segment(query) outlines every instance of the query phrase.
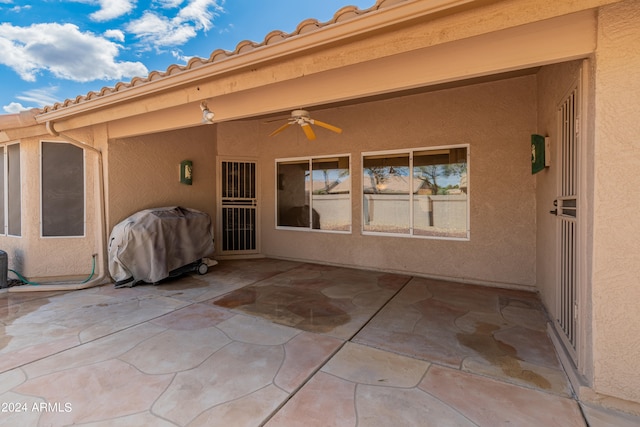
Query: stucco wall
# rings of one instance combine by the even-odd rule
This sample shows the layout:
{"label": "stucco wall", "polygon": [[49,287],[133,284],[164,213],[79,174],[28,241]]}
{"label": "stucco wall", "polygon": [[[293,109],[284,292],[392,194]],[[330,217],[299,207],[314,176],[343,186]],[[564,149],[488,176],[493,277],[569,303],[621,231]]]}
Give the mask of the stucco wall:
{"label": "stucco wall", "polygon": [[[118,223],[135,212],[150,208],[178,205],[203,211],[213,216],[215,212],[215,125],[203,126],[112,141],[109,146],[108,192],[109,196],[108,221],[108,232]],[[191,186],[179,183],[179,163],[184,160],[191,160],[193,164],[193,182]]]}
{"label": "stucco wall", "polygon": [[[260,158],[261,180],[262,253],[269,256],[297,259],[444,277],[493,284],[535,286],[535,182],[530,172],[529,141],[536,128],[536,89],[534,75],[512,79],[313,112],[314,118],[343,127],[341,136],[319,128],[317,141],[308,141],[300,129],[293,127],[274,137],[267,137],[279,124],[260,121],[220,124],[219,153],[225,154],[225,147],[237,147],[229,139],[245,141],[243,153],[251,152],[252,143],[256,148]],[[459,241],[361,235],[361,153],[366,151],[413,148],[469,143],[470,147],[471,241]],[[279,158],[350,154],[352,173],[352,234],[335,234],[275,229],[275,159]]]}
{"label": "stucco wall", "polygon": [[640,92],[640,80],[637,75],[640,65],[640,2],[630,0],[601,9],[599,16],[599,30],[595,72],[596,86],[594,212],[593,233],[593,248],[594,364],[595,372],[594,385],[595,391],[640,403],[640,261],[640,198],[636,195],[640,184],[638,169],[640,162],[640,105],[638,101]]}

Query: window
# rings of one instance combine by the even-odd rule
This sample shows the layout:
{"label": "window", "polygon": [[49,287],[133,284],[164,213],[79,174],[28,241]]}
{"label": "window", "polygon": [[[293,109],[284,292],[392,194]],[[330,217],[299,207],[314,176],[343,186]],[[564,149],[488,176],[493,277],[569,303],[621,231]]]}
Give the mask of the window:
{"label": "window", "polygon": [[277,226],[338,232],[351,232],[350,159],[348,155],[330,157],[276,160],[277,178]]}
{"label": "window", "polygon": [[42,237],[67,237],[84,236],[85,203],[84,198],[84,150],[69,143],[42,142]]}
{"label": "window", "polygon": [[468,239],[468,217],[469,208],[468,193],[468,146],[454,146],[408,150],[393,152],[363,153],[363,233],[383,233],[416,237]]}
{"label": "window", "polygon": [[21,236],[21,184],[20,161],[20,148],[19,144],[12,144],[4,146],[0,146],[0,153],[1,157],[0,166],[0,234],[15,236]]}
{"label": "window", "polygon": [[7,204],[5,200],[5,184],[7,180],[5,174],[6,167],[5,162],[6,155],[5,154],[5,146],[0,146],[0,210],[0,235],[6,235],[6,218],[5,207]]}

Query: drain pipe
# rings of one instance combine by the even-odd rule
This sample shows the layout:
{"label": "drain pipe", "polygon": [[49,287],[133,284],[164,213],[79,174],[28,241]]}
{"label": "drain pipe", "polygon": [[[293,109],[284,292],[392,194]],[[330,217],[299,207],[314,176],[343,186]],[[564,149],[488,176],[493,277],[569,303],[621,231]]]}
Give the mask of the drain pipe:
{"label": "drain pipe", "polygon": [[88,144],[75,139],[67,135],[61,134],[55,130],[53,121],[46,121],[46,129],[50,135],[61,138],[73,145],[82,149],[86,149],[97,154],[98,164],[99,196],[98,194],[100,215],[99,213],[100,230],[98,234],[98,243],[100,247],[101,264],[101,270],[97,278],[80,283],[53,282],[49,284],[45,283],[38,285],[15,286],[8,289],[9,292],[50,291],[56,291],[79,290],[102,285],[107,275],[106,223],[104,178],[103,171],[103,160],[102,151]]}

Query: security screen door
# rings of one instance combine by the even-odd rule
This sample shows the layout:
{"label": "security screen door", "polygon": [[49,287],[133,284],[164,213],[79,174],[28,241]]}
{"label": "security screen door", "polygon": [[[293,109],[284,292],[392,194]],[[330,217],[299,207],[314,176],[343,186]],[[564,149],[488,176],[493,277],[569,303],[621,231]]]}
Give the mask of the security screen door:
{"label": "security screen door", "polygon": [[554,212],[558,220],[558,256],[557,311],[556,322],[564,334],[562,338],[568,351],[576,363],[579,336],[578,305],[580,279],[579,258],[579,230],[578,225],[580,220],[578,192],[579,182],[580,104],[580,83],[578,79],[558,109],[560,178],[558,195]]}
{"label": "security screen door", "polygon": [[219,165],[221,174],[220,178],[219,205],[221,209],[219,217],[221,221],[221,250],[223,255],[244,254],[258,253],[257,228],[257,200],[256,177],[257,162],[253,161],[221,160]]}

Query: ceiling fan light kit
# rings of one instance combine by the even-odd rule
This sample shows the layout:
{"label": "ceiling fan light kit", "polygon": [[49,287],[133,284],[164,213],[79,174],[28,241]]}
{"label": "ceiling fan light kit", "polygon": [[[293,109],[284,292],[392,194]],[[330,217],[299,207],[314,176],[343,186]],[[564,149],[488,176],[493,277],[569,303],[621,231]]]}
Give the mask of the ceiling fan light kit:
{"label": "ceiling fan light kit", "polygon": [[286,124],[283,125],[271,133],[270,136],[274,136],[283,131],[292,125],[296,124],[300,126],[308,140],[316,140],[316,135],[311,125],[316,125],[337,133],[342,133],[342,129],[333,125],[313,119],[311,117],[309,111],[299,109],[292,111],[291,116]]}
{"label": "ceiling fan light kit", "polygon": [[212,124],[215,116],[214,112],[210,111],[209,109],[206,101],[202,101],[200,105],[200,108],[202,112],[202,123],[205,124]]}

